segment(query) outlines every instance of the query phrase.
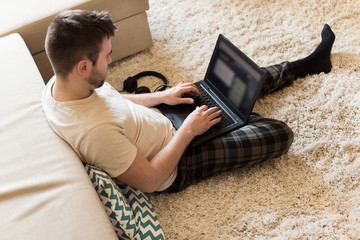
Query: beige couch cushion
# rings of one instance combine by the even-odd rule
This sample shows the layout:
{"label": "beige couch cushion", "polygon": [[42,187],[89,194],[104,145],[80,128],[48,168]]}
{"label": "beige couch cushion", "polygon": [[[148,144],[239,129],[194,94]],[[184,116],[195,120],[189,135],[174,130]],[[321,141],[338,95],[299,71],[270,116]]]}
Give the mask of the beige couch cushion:
{"label": "beige couch cushion", "polygon": [[0,214],[0,239],[32,239],[36,240],[49,239],[117,239],[114,231],[94,189],[80,161],[70,147],[53,132],[48,124],[41,107],[41,95],[44,84],[33,60],[23,41],[19,35],[15,34],[0,39],[0,64],[2,68],[1,75],[0,102],[1,106],[0,117]]}
{"label": "beige couch cushion", "polygon": [[104,10],[109,11],[112,19],[119,30],[113,39],[113,48],[112,59],[115,61],[149,47],[153,44],[148,23],[147,16],[145,11],[149,8],[148,0],[73,0],[55,1],[39,0],[31,1],[13,0],[0,3],[1,9],[5,9],[6,14],[0,16],[1,25],[0,26],[0,37],[8,35],[12,33],[19,33],[24,40],[34,58],[44,80],[46,82],[54,75],[44,49],[45,38],[48,26],[58,11],[66,9],[76,9],[95,10],[100,11]]}
{"label": "beige couch cushion", "polygon": [[20,0],[13,0],[9,1],[5,1],[1,3],[1,7],[4,11],[0,15],[0,22],[5,23],[0,25],[0,35],[15,30],[32,23],[57,13],[61,9],[65,9],[70,8],[87,2],[90,0],[65,0],[57,1],[35,0],[28,1]]}
{"label": "beige couch cushion", "polygon": [[[13,3],[5,3],[0,4],[2,9],[4,4],[6,8],[9,8],[6,12],[11,12],[16,13],[16,15],[8,16],[9,19],[1,19],[1,22],[7,24],[1,24],[0,31],[0,37],[13,33],[19,33],[25,41],[31,53],[34,54],[44,51],[44,47],[46,32],[49,25],[52,20],[59,11],[66,9],[77,9],[96,10],[100,11],[105,10],[110,12],[113,22],[116,23],[120,21],[143,12],[149,8],[148,1],[146,0],[92,0],[94,1],[82,0],[51,1],[43,0],[36,0],[37,5],[31,5],[30,3],[31,9],[26,10],[27,14],[22,16],[21,13],[17,13],[16,8],[24,4],[27,5],[24,1],[15,0],[16,5]],[[25,1],[29,3],[33,1]],[[36,9],[40,6],[40,10]],[[15,9],[11,9],[12,6]]]}

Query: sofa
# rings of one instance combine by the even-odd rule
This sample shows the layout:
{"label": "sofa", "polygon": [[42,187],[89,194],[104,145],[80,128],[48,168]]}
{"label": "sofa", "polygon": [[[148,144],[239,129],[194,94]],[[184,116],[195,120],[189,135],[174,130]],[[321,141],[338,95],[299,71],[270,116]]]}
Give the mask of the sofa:
{"label": "sofa", "polygon": [[108,11],[113,21],[118,28],[118,32],[112,40],[113,46],[112,58],[113,62],[147,48],[152,47],[152,40],[146,12],[149,7],[148,0],[95,0],[91,1],[87,0],[65,0],[59,1],[34,0],[30,1],[22,1],[22,6],[18,6],[20,1],[6,1],[0,4],[1,8],[5,9],[0,17],[0,20],[3,20],[0,26],[0,37],[15,33],[19,33],[24,40],[32,55],[45,83],[54,75],[51,66],[44,49],[44,43],[47,29],[51,21],[59,11],[67,9],[81,9],[102,11],[103,10]]}
{"label": "sofa", "polygon": [[20,35],[14,34],[0,39],[0,49],[1,83],[0,94],[1,98],[0,125],[0,166],[0,210],[1,214],[0,227],[0,239],[116,239],[116,235],[110,223],[94,188],[90,182],[82,164],[69,146],[56,135],[49,126],[42,110],[41,103],[41,96],[44,83],[31,55]]}
{"label": "sofa", "polygon": [[0,214],[0,240],[23,239],[27,240],[88,239],[164,239],[164,233],[149,200],[143,192],[112,179],[104,172],[94,166],[84,165],[69,145],[53,132],[48,123],[41,106],[41,97],[45,82],[36,63],[36,57],[22,36],[16,32],[0,38],[0,63],[1,75],[0,102],[1,106],[0,117]]}

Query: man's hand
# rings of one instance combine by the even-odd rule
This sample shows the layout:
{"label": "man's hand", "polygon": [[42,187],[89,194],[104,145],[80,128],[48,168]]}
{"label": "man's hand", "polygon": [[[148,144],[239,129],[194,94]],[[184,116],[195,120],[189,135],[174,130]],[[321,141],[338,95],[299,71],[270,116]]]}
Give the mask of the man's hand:
{"label": "man's hand", "polygon": [[200,107],[196,107],[196,109],[186,118],[184,122],[180,128],[182,131],[186,131],[193,134],[193,138],[194,137],[203,133],[209,129],[209,128],[218,123],[221,121],[221,117],[218,117],[221,115],[222,111],[215,107],[209,108],[204,105]]}
{"label": "man's hand", "polygon": [[192,83],[179,83],[178,85],[172,88],[168,89],[164,91],[159,91],[154,93],[134,94],[122,94],[123,97],[135,103],[148,107],[152,107],[162,103],[169,105],[186,104],[193,104],[194,100],[191,97],[185,98],[181,96],[185,93],[188,93],[196,95],[200,95],[200,93],[196,86]]}
{"label": "man's hand", "polygon": [[185,98],[181,96],[185,93],[189,93],[195,95],[200,95],[200,93],[196,86],[192,83],[183,83],[181,82],[176,86],[167,90],[163,91],[164,96],[163,99],[164,103],[168,105],[187,104],[192,104],[194,103],[194,99],[190,97]]}

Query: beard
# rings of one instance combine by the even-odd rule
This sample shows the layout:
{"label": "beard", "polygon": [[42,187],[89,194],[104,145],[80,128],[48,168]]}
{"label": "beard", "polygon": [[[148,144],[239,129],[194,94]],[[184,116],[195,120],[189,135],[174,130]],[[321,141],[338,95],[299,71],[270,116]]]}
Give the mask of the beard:
{"label": "beard", "polygon": [[88,83],[95,88],[97,88],[101,87],[104,83],[106,78],[107,72],[107,70],[105,74],[101,74],[97,69],[98,68],[93,68],[88,78],[87,79]]}

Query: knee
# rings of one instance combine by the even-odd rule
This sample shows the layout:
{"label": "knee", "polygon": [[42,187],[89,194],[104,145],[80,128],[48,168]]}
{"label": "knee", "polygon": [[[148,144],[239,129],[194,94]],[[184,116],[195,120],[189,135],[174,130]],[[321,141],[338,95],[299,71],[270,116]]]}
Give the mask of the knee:
{"label": "knee", "polygon": [[264,130],[262,133],[265,139],[265,144],[269,149],[267,150],[272,151],[273,157],[277,157],[282,155],[286,153],[290,148],[293,142],[294,134],[292,130],[285,122],[278,120],[268,118],[264,118],[258,117],[253,116],[251,119],[255,125],[258,125],[259,129]]}
{"label": "knee", "polygon": [[279,121],[278,120],[277,126],[278,124],[277,128],[279,140],[279,150],[281,153],[282,154],[286,153],[290,148],[293,142],[294,138],[294,134],[292,130],[285,122]]}

